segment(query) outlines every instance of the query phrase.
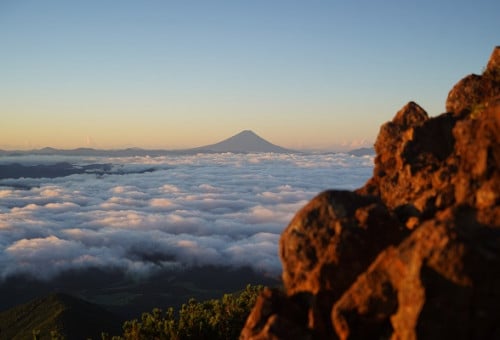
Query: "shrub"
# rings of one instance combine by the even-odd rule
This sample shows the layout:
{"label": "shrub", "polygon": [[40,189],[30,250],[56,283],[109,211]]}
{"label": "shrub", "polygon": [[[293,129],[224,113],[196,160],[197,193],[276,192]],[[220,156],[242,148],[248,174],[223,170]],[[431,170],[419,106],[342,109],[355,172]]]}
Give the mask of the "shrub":
{"label": "shrub", "polygon": [[[116,340],[120,339],[131,340],[156,339],[160,340],[207,339],[219,339],[223,340],[238,339],[241,330],[263,286],[256,286],[248,285],[243,291],[237,294],[226,294],[220,299],[216,299],[200,302],[192,298],[184,304],[176,314],[173,308],[169,308],[164,312],[156,307],[151,313],[143,313],[140,320],[135,319],[124,323],[122,336],[110,338]],[[110,339],[106,336],[102,336],[104,340]]]}

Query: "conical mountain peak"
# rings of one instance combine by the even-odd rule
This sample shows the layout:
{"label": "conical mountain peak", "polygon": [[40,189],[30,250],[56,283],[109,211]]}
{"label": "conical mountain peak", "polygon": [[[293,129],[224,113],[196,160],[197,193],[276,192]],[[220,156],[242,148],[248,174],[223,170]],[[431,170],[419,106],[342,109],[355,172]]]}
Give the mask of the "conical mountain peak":
{"label": "conical mountain peak", "polygon": [[242,153],[251,152],[272,152],[281,153],[292,152],[292,151],[281,147],[271,143],[259,136],[254,132],[250,130],[243,130],[237,134],[218,143],[197,148],[198,151],[209,152],[244,152]]}
{"label": "conical mountain peak", "polygon": [[242,131],[235,136],[242,135],[250,135],[259,137],[258,136],[255,132],[254,132],[251,130],[244,130]]}

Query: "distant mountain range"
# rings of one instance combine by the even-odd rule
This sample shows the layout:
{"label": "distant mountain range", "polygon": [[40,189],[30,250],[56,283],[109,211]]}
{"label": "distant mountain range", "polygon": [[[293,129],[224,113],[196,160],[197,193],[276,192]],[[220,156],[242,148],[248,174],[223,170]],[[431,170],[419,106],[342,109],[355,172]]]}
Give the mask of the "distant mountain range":
{"label": "distant mountain range", "polygon": [[[226,153],[224,152],[239,153],[296,153],[300,151],[285,148],[271,143],[250,130],[245,130],[235,135],[217,143],[194,148],[173,150],[155,149],[128,148],[124,149],[112,149],[108,150],[89,148],[63,149],[59,149],[48,147],[32,150],[17,150],[13,151],[5,150],[0,150],[0,156],[12,156],[29,154],[40,155],[84,156],[103,156],[116,157],[153,156],[205,153]],[[373,148],[363,148],[347,152],[357,156],[374,154]]]}
{"label": "distant mountain range", "polygon": [[245,130],[237,134],[218,143],[189,149],[169,150],[154,149],[152,150],[137,148],[132,148],[112,150],[104,150],[89,148],[63,149],[57,149],[49,147],[34,150],[24,151],[12,151],[0,150],[0,155],[19,155],[26,154],[49,155],[86,156],[110,156],[119,157],[142,156],[157,156],[173,154],[217,153],[231,152],[234,153],[259,153],[263,152],[284,153],[295,153],[296,151],[278,146],[267,141],[252,131]]}
{"label": "distant mountain range", "polygon": [[373,156],[375,155],[375,151],[373,147],[362,147],[364,148],[360,148],[348,151],[347,153],[351,155],[358,156],[364,156],[366,155]]}

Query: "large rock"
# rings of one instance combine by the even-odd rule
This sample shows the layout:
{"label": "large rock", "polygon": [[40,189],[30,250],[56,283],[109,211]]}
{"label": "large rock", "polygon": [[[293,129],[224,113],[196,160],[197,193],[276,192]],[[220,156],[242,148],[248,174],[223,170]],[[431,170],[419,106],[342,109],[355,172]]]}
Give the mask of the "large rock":
{"label": "large rock", "polygon": [[471,74],[460,81],[455,85],[449,93],[446,103],[446,110],[455,114],[472,113],[473,115],[477,112],[483,110],[488,105],[490,101],[497,99],[500,95],[500,46],[497,46],[493,52],[486,68],[482,75]]}
{"label": "large rock", "polygon": [[308,328],[308,307],[310,304],[311,294],[299,294],[289,297],[282,292],[277,290],[271,290],[266,288],[257,299],[255,306],[248,318],[244,329],[241,334],[241,338],[262,339],[314,339],[314,330]]}
{"label": "large rock", "polygon": [[[320,194],[310,202],[296,215],[282,235],[280,247],[280,254],[284,268],[283,275],[284,286],[289,294],[306,291],[315,294],[329,290],[334,296],[338,292],[345,290],[356,278],[386,246],[399,242],[402,234],[397,220],[392,216],[384,205],[375,197],[359,195],[353,192],[332,190]],[[359,256],[361,250],[364,256]]]}
{"label": "large rock", "polygon": [[434,218],[425,222],[397,247],[387,247],[372,264],[342,296],[335,304],[331,314],[331,319],[338,337],[342,339],[359,339],[383,336],[399,339],[435,339],[442,338],[465,339],[500,339],[497,310],[500,299],[500,258],[497,253],[500,246],[500,232],[480,224],[477,220],[473,208],[451,208],[439,213]]}
{"label": "large rock", "polygon": [[496,47],[483,74],[468,76],[457,83],[448,96],[446,113],[432,118],[417,104],[410,102],[397,113],[393,120],[383,125],[375,144],[376,156],[373,177],[361,188],[354,192],[340,191],[327,191],[319,195],[298,212],[281,236],[280,253],[283,264],[284,292],[267,290],[259,299],[241,335],[241,339],[364,339],[381,338],[404,339],[439,339],[443,338],[474,339],[500,338],[500,327],[497,310],[500,305],[500,166],[500,48]]}
{"label": "large rock", "polygon": [[377,194],[387,206],[392,209],[404,220],[411,218],[434,213],[436,208],[435,202],[438,201],[437,206],[447,205],[451,199],[450,196],[449,179],[451,175],[450,170],[445,164],[453,150],[454,138],[452,131],[456,121],[449,113],[429,120],[425,111],[415,103],[411,102],[398,112],[392,121],[384,124],[381,128],[375,144],[377,155],[375,161],[374,175],[362,189],[357,191],[362,194]]}

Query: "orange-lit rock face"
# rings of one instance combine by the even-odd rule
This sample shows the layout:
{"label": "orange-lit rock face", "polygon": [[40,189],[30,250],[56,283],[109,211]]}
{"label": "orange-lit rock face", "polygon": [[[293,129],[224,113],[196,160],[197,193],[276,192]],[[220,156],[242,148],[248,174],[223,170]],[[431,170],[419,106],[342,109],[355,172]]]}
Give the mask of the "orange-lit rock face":
{"label": "orange-lit rock face", "polygon": [[459,81],[452,89],[449,93],[446,103],[446,111],[452,112],[456,115],[469,113],[474,115],[485,109],[489,105],[498,100],[500,95],[500,45],[494,49],[487,66],[482,75],[470,75]]}
{"label": "orange-lit rock face", "polygon": [[450,92],[447,102],[447,113],[432,118],[419,106],[412,102],[403,107],[392,120],[381,127],[375,146],[377,152],[373,177],[361,188],[354,192],[328,191],[319,195],[298,212],[282,235],[280,244],[285,292],[269,291],[261,296],[242,333],[242,339],[288,339],[293,338],[330,339],[366,339],[381,338],[404,339],[473,339],[500,338],[498,311],[500,298],[500,48],[496,47],[482,76],[471,75],[458,82]]}
{"label": "orange-lit rock face", "polygon": [[363,196],[349,191],[326,191],[315,198],[295,216],[287,229],[283,232],[280,245],[281,257],[284,266],[283,279],[285,287],[290,294],[306,291],[316,294],[322,291],[329,291],[333,294],[345,290],[385,246],[399,242],[401,233],[399,224],[383,205],[375,197]]}

